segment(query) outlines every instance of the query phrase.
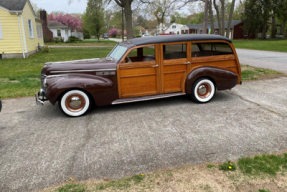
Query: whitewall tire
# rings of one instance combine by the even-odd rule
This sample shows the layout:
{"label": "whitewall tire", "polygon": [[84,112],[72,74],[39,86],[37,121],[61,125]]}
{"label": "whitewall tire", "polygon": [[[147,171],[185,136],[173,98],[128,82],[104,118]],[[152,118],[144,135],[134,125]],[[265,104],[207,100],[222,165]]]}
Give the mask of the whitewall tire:
{"label": "whitewall tire", "polygon": [[199,79],[193,84],[192,89],[191,97],[195,102],[202,103],[206,103],[210,101],[213,97],[216,91],[216,87],[215,87],[213,82],[210,80],[206,78],[203,78]]}
{"label": "whitewall tire", "polygon": [[85,114],[89,109],[91,104],[90,100],[88,96],[85,92],[78,90],[72,90],[67,92],[66,92],[59,101],[59,106],[64,114],[69,115],[67,116],[77,117]]}

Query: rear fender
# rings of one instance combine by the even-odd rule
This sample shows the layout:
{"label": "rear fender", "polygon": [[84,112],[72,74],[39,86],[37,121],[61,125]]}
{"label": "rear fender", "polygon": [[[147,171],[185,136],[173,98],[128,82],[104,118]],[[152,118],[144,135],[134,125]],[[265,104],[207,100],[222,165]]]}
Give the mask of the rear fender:
{"label": "rear fender", "polygon": [[237,83],[238,79],[238,75],[235,73],[231,71],[220,68],[212,67],[199,67],[189,73],[187,76],[185,84],[185,90],[187,94],[191,94],[192,85],[193,85],[196,80],[202,77],[210,78],[214,82],[216,87],[217,87],[217,90],[221,90],[230,89],[234,87]]}

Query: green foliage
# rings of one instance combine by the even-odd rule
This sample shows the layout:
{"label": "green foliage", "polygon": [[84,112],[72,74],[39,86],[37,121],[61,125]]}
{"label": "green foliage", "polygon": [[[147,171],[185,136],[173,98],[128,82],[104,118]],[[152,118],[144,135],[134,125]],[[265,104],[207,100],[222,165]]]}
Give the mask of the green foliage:
{"label": "green foliage", "polygon": [[54,37],[53,40],[54,43],[63,43],[64,41],[62,37]]}
{"label": "green foliage", "polygon": [[74,36],[70,36],[68,39],[68,41],[72,42],[76,42],[81,41],[80,39]]}
{"label": "green foliage", "polygon": [[41,49],[41,53],[49,53],[50,51],[50,49],[47,45],[42,48]]}
{"label": "green foliage", "polygon": [[137,28],[133,28],[133,35],[134,35],[138,36],[140,32],[141,31]]}
{"label": "green foliage", "polygon": [[198,24],[203,23],[204,16],[204,12],[199,12],[201,13],[195,14],[194,15],[188,22],[190,24]]}
{"label": "green foliage", "polygon": [[236,169],[236,165],[230,161],[226,162],[222,164],[219,165],[219,170],[228,171],[235,171]]}
{"label": "green foliage", "polygon": [[86,186],[78,184],[67,184],[63,187],[61,187],[56,190],[59,192],[85,192],[86,190]]}
{"label": "green foliage", "polygon": [[252,158],[248,157],[242,158],[238,160],[238,165],[241,171],[245,174],[256,175],[263,174],[263,173],[275,176],[278,172],[286,172],[287,168],[287,153],[286,153],[282,155],[264,155],[266,154],[261,155],[257,155]]}
{"label": "green foliage", "polygon": [[263,189],[265,188],[254,191],[255,192],[270,192],[270,190],[268,189]]}
{"label": "green foliage", "polygon": [[82,18],[83,22],[83,25],[86,30],[89,31],[89,34],[96,35],[98,38],[98,40],[101,33],[101,29],[104,25],[104,10],[103,1],[101,0],[89,0],[87,6],[86,11],[83,16]]}
{"label": "green foliage", "polygon": [[89,31],[85,29],[83,29],[83,33],[84,39],[90,39],[91,37]]}
{"label": "green foliage", "polygon": [[216,166],[213,164],[208,164],[206,165],[208,168],[212,168]]}
{"label": "green foliage", "polygon": [[174,23],[185,24],[183,25],[187,24],[187,16],[184,14],[177,12],[175,12],[173,16],[172,14],[170,17],[171,19],[170,23]]}
{"label": "green foliage", "polygon": [[130,187],[131,187],[131,183],[137,184],[141,182],[145,177],[145,175],[141,174],[140,175],[136,175],[131,177],[117,180],[111,181],[104,183],[103,183],[96,185],[96,189],[99,190],[103,190],[111,187],[115,189],[122,189],[120,190],[126,189]]}

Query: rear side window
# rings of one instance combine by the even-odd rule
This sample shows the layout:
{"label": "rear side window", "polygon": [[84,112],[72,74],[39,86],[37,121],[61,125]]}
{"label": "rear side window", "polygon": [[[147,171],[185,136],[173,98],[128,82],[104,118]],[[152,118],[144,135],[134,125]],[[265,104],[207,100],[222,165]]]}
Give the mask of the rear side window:
{"label": "rear side window", "polygon": [[154,61],[155,61],[155,46],[150,46],[146,47],[142,47],[135,49],[132,50],[125,59],[126,63],[137,62]]}
{"label": "rear side window", "polygon": [[200,57],[211,56],[222,55],[226,55],[233,54],[233,52],[231,48],[228,44],[224,43],[192,43],[192,57]]}
{"label": "rear side window", "polygon": [[163,45],[163,56],[164,60],[172,59],[187,58],[186,53],[186,46],[187,48],[186,44],[174,44],[170,45]]}

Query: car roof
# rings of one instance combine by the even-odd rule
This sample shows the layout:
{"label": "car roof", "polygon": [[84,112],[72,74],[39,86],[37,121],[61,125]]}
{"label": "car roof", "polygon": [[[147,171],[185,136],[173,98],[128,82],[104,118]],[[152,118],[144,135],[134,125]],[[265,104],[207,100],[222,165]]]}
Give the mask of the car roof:
{"label": "car roof", "polygon": [[181,35],[173,35],[155,36],[150,36],[143,38],[136,38],[127,40],[127,43],[131,43],[137,46],[142,45],[158,43],[163,43],[178,42],[189,41],[208,40],[223,40],[231,43],[233,42],[229,39],[219,35],[203,34],[185,34]]}

